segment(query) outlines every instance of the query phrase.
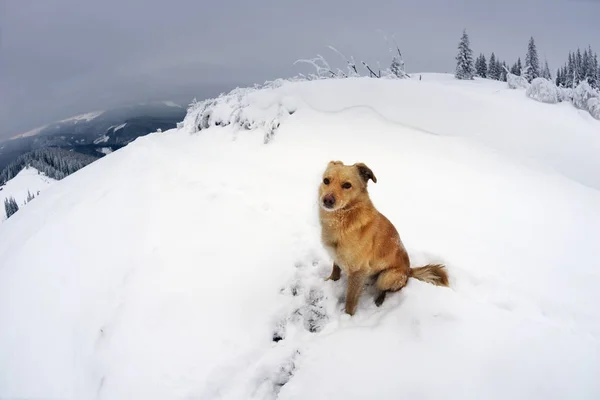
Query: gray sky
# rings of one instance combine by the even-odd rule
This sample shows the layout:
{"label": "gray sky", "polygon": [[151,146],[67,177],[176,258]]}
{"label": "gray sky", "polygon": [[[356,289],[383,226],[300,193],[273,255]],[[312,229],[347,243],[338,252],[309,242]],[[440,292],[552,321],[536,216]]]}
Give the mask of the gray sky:
{"label": "gray sky", "polygon": [[307,65],[292,65],[296,59],[314,57],[318,52],[331,61],[339,60],[326,46],[331,44],[357,60],[389,62],[387,47],[377,29],[396,34],[409,72],[453,72],[457,45],[463,28],[467,28],[474,53],[494,53],[511,64],[519,56],[524,57],[529,37],[534,35],[542,63],[546,56],[553,74],[558,65],[563,63],[569,50],[590,45],[600,53],[600,0],[379,0],[372,2],[365,0],[278,0],[162,0],[0,0],[0,139],[75,114],[114,106],[124,102],[173,98],[179,95],[206,97],[234,87],[310,71]]}

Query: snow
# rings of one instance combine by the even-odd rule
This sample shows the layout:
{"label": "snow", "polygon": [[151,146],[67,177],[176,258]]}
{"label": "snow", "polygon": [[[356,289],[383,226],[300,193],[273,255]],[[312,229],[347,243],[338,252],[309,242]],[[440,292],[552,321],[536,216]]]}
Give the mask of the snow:
{"label": "snow", "polygon": [[109,139],[110,141],[110,137],[106,135],[104,135],[94,140],[93,143],[95,144],[106,143]]}
{"label": "snow", "polygon": [[104,113],[104,111],[94,111],[82,114],[71,117],[58,121],[59,122],[69,122],[84,121],[88,121],[92,120],[96,118]]}
{"label": "snow", "polygon": [[45,125],[28,131],[24,133],[16,135],[10,138],[10,140],[23,138],[31,136],[34,136],[40,133],[43,129],[47,127],[47,125]]}
{"label": "snow", "polygon": [[163,101],[163,104],[170,107],[182,108],[181,106],[172,101],[168,100],[169,101]]}
{"label": "snow", "polygon": [[540,102],[552,104],[558,103],[560,98],[559,91],[555,84],[550,80],[543,78],[539,77],[532,80],[531,84],[526,88],[526,94],[528,97]]}
{"label": "snow", "polygon": [[[20,213],[24,206],[28,206],[30,203],[26,204],[26,200],[28,195],[28,191],[35,196],[36,196],[33,201],[37,200],[38,193],[43,191],[56,181],[56,180],[39,173],[37,169],[31,167],[27,167],[19,172],[16,176],[9,180],[4,186],[0,186],[3,190],[0,190],[0,199],[2,199],[0,215],[0,222],[4,222],[6,219],[6,213],[4,207],[4,199],[11,197],[15,198],[19,208]],[[11,218],[15,216],[15,213]]]}
{"label": "snow", "polygon": [[111,153],[114,151],[109,147],[103,147],[97,150],[99,152],[106,155]]}
{"label": "snow", "polygon": [[113,131],[114,132],[115,132],[123,128],[128,124],[126,123],[122,123],[124,124],[121,124],[115,127]]}
{"label": "snow", "polygon": [[[484,80],[461,81],[424,73],[423,80],[380,80],[364,78],[282,83],[260,90],[237,91],[238,107],[225,96],[211,105],[223,121],[226,108],[241,110],[254,130],[235,124],[194,129],[198,110],[191,109],[181,128],[144,136],[45,189],[44,195],[0,225],[0,326],[10,328],[0,330],[0,398],[143,399],[187,398],[208,399],[245,399],[474,398],[497,399],[598,398],[600,394],[600,303],[597,240],[600,235],[600,183],[596,174],[600,124],[569,105],[538,103],[505,86]],[[415,265],[439,260],[447,264],[452,286],[444,289],[413,280],[400,293],[391,294],[378,309],[368,287],[361,297],[357,313],[352,318],[343,313],[344,278],[337,282],[324,281],[332,265],[319,240],[316,195],[322,172],[330,159],[366,163],[379,179],[369,189],[375,205],[396,225]]]}

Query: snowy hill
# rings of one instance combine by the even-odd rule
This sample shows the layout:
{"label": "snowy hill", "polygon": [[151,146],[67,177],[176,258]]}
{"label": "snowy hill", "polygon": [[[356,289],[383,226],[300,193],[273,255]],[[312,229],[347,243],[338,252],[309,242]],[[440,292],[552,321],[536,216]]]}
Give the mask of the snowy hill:
{"label": "snowy hill", "polygon": [[[28,204],[25,203],[30,192],[33,196],[37,196],[50,185],[57,181],[42,174],[36,169],[28,166],[28,168],[22,169],[16,176],[11,179],[4,185],[0,187],[0,199],[3,200],[10,197],[14,198],[20,209]],[[4,222],[6,218],[6,213],[3,206],[0,215],[0,223]]]}
{"label": "snowy hill", "polygon": [[[346,79],[303,82],[280,82],[263,89],[244,89],[191,107],[181,128],[143,136],[47,188],[44,195],[0,225],[0,348],[0,398],[131,399],[423,399],[592,399],[600,397],[600,302],[597,239],[600,235],[600,122],[569,106],[538,103],[498,82],[453,80],[444,75],[423,74],[423,80]],[[354,317],[343,314],[345,279],[325,282],[332,264],[319,241],[317,188],[328,161],[365,162],[378,177],[369,187],[374,204],[396,225],[415,266],[436,260],[447,263],[451,288],[441,288],[413,280],[401,292],[389,295],[380,309],[375,306],[371,289],[364,292]]]}

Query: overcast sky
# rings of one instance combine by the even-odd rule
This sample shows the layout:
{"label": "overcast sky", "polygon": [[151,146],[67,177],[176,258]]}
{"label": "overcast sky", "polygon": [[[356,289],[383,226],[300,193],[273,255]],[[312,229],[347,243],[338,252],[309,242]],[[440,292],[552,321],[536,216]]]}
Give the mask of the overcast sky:
{"label": "overcast sky", "polygon": [[202,98],[242,85],[310,71],[307,65],[292,65],[296,59],[314,57],[318,52],[333,61],[338,59],[326,46],[333,45],[345,53],[354,55],[357,60],[389,62],[387,47],[377,29],[396,34],[409,72],[453,72],[457,45],[463,28],[467,28],[475,54],[495,52],[501,59],[511,63],[519,56],[524,57],[529,37],[534,35],[542,62],[546,57],[553,73],[558,65],[563,63],[569,50],[590,45],[600,53],[600,0],[376,0],[318,0],[234,0],[162,0],[0,0],[0,139],[72,115],[134,101],[174,98],[179,95]]}

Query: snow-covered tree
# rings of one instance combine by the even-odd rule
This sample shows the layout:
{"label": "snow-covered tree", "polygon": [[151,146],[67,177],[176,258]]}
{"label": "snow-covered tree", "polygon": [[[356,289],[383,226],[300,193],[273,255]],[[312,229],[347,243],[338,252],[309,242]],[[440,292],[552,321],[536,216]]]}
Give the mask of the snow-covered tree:
{"label": "snow-covered tree", "polygon": [[541,73],[541,77],[550,80],[552,79],[551,73],[549,68],[547,60],[545,60],[543,69],[542,69]]}
{"label": "snow-covered tree", "polygon": [[539,57],[538,59],[537,49],[533,37],[531,37],[528,45],[528,49],[525,60],[525,67],[528,68],[525,74],[526,79],[530,82],[534,79],[540,76]]}
{"label": "snow-covered tree", "polygon": [[492,52],[489,60],[488,73],[488,77],[491,79],[498,80],[499,74],[498,67],[495,54]]}
{"label": "snow-covered tree", "polygon": [[533,79],[531,83],[526,90],[526,96],[540,102],[554,104],[559,102],[559,92],[557,88],[552,81],[539,77],[534,79]]}
{"label": "snow-covered tree", "polygon": [[482,78],[486,78],[487,76],[487,62],[484,54],[482,52],[477,59],[475,64],[476,72],[477,75]]}
{"label": "snow-covered tree", "polygon": [[514,63],[511,67],[509,71],[511,73],[518,76],[519,72],[518,68],[517,63]]}
{"label": "snow-covered tree", "polygon": [[4,203],[6,216],[8,218],[12,215],[19,210],[18,204],[17,203],[15,199],[12,196],[8,198],[5,198]]}
{"label": "snow-covered tree", "polygon": [[591,63],[591,68],[590,85],[596,89],[600,89],[600,71],[598,61],[598,57],[596,53],[594,53]]}
{"label": "snow-covered tree", "polygon": [[556,86],[559,87],[563,86],[562,75],[562,68],[558,68],[556,72],[556,76],[555,81]]}
{"label": "snow-covered tree", "polygon": [[28,190],[27,198],[26,199],[26,203],[28,203],[32,200],[33,200],[35,196]]}
{"label": "snow-covered tree", "polygon": [[522,74],[523,70],[523,68],[522,63],[520,58],[519,56],[517,63],[517,69],[518,73],[517,73],[518,75]]}
{"label": "snow-covered tree", "polygon": [[566,69],[567,69],[565,76],[565,87],[572,88],[576,86],[575,83],[576,76],[575,73],[575,64],[573,55],[569,52],[568,60]]}
{"label": "snow-covered tree", "polygon": [[458,79],[465,80],[469,80],[473,79],[475,72],[473,57],[473,53],[470,47],[470,41],[466,29],[463,32],[461,39],[458,46],[458,53],[456,57],[457,62],[455,76]]}

